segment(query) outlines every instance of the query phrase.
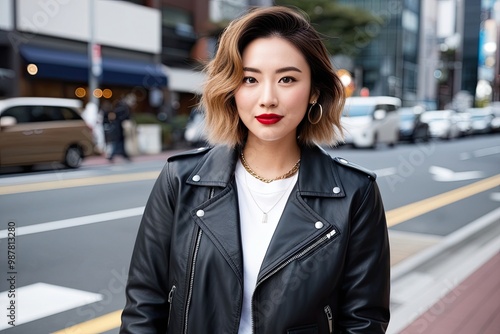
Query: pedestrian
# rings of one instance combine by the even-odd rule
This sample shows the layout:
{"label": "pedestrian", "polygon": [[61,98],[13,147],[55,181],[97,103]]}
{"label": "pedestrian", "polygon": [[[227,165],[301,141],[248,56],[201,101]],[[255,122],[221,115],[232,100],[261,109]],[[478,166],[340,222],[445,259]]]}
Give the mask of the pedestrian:
{"label": "pedestrian", "polygon": [[230,24],[221,36],[215,56],[207,66],[207,79],[201,101],[206,118],[206,133],[210,146],[170,157],[154,186],[143,215],[131,261],[126,291],[126,304],[122,314],[121,333],[371,333],[385,333],[389,319],[389,243],[383,203],[373,173],[339,158],[333,158],[318,145],[334,144],[341,140],[340,114],[345,100],[343,87],[333,68],[321,38],[304,16],[292,9],[276,6],[255,9]]}
{"label": "pedestrian", "polygon": [[112,131],[109,137],[111,144],[111,152],[107,158],[112,163],[114,158],[117,155],[121,155],[125,160],[130,161],[130,156],[129,156],[125,147],[125,142],[126,138],[125,133],[125,126],[126,122],[130,119],[131,109],[135,104],[136,100],[134,94],[129,94],[117,102],[112,113],[109,118],[110,122],[112,123],[110,127],[111,131]]}
{"label": "pedestrian", "polygon": [[114,124],[114,120],[116,117],[113,111],[112,103],[108,100],[101,101],[99,113],[101,115],[103,132],[104,134],[104,146],[102,150],[105,154],[106,157],[109,157],[111,153],[113,144]]}

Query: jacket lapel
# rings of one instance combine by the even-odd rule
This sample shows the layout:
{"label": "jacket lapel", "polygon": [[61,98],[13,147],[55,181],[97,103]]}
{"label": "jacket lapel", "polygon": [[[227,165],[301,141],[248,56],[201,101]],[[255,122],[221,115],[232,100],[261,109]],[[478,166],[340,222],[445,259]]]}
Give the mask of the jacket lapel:
{"label": "jacket lapel", "polygon": [[213,197],[195,207],[191,214],[193,218],[203,231],[212,241],[227,260],[237,275],[241,280],[243,276],[243,261],[242,257],[237,192],[234,185],[234,171],[238,155],[237,151],[223,146],[217,146],[210,150],[195,168],[189,177],[187,183],[195,186],[210,187],[214,187],[214,193]]}
{"label": "jacket lapel", "polygon": [[335,205],[335,198],[345,197],[345,193],[332,158],[328,154],[318,147],[302,149],[301,164],[298,180],[285,207],[262,264],[259,276],[259,280],[279,265],[312,243],[318,238],[327,234],[335,227],[337,233],[339,233],[338,224],[335,224],[334,217],[324,217],[324,210],[316,210],[305,202],[306,197],[312,200],[323,202],[328,206]]}
{"label": "jacket lapel", "polygon": [[[209,201],[204,203],[192,211],[192,215],[196,222],[204,232],[212,241],[227,260],[239,278],[243,278],[243,263],[241,247],[241,239],[240,235],[237,193],[233,185],[229,185],[225,189]],[[203,210],[203,216],[199,215],[199,210]]]}

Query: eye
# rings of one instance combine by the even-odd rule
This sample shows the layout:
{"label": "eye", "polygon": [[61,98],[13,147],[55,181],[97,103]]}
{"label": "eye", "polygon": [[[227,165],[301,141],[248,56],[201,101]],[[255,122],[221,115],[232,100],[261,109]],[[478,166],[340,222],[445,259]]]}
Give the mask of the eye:
{"label": "eye", "polygon": [[243,83],[248,84],[256,83],[256,79],[252,77],[244,77],[243,79]]}
{"label": "eye", "polygon": [[282,78],[281,78],[279,82],[281,82],[287,84],[291,83],[296,81],[295,78],[291,77],[284,77]]}

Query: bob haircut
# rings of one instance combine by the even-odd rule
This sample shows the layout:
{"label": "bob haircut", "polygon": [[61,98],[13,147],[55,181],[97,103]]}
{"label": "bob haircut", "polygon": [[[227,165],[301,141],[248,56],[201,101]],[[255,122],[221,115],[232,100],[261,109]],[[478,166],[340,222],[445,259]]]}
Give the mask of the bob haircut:
{"label": "bob haircut", "polygon": [[207,141],[211,144],[222,144],[234,147],[244,145],[248,132],[246,126],[240,121],[234,97],[236,91],[243,82],[244,74],[242,62],[242,54],[247,45],[257,38],[280,37],[294,45],[304,56],[311,70],[311,92],[319,93],[318,103],[322,106],[322,118],[319,106],[313,105],[310,118],[314,121],[320,118],[319,122],[312,124],[308,119],[308,111],[299,125],[297,131],[298,144],[303,145],[323,144],[330,145],[336,145],[341,139],[343,134],[340,119],[345,100],[344,88],[332,65],[327,51],[318,33],[311,25],[304,15],[288,7],[274,6],[268,7],[254,8],[245,15],[231,22],[221,35],[215,57],[208,63],[205,69],[207,77],[200,103],[205,111]]}

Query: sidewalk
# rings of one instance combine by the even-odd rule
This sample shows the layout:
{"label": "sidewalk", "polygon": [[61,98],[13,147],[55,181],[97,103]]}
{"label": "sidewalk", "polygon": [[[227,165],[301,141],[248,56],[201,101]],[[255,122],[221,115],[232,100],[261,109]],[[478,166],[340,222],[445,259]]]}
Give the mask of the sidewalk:
{"label": "sidewalk", "polygon": [[500,207],[427,248],[397,264],[392,267],[391,292],[391,320],[387,334],[500,334]]}
{"label": "sidewalk", "polygon": [[[140,154],[131,156],[131,162],[154,161],[162,161],[166,162],[166,159],[170,156],[180,152],[188,150],[189,148],[184,149],[163,151],[159,153],[155,154]],[[85,158],[82,163],[82,166],[89,166],[112,165],[117,165],[129,162],[124,159],[120,156],[115,157],[113,162],[108,161],[104,155],[93,155]]]}
{"label": "sidewalk", "polygon": [[479,269],[442,298],[401,332],[401,334],[444,334],[448,333],[459,334],[496,334],[500,333],[500,253],[498,253]]}

